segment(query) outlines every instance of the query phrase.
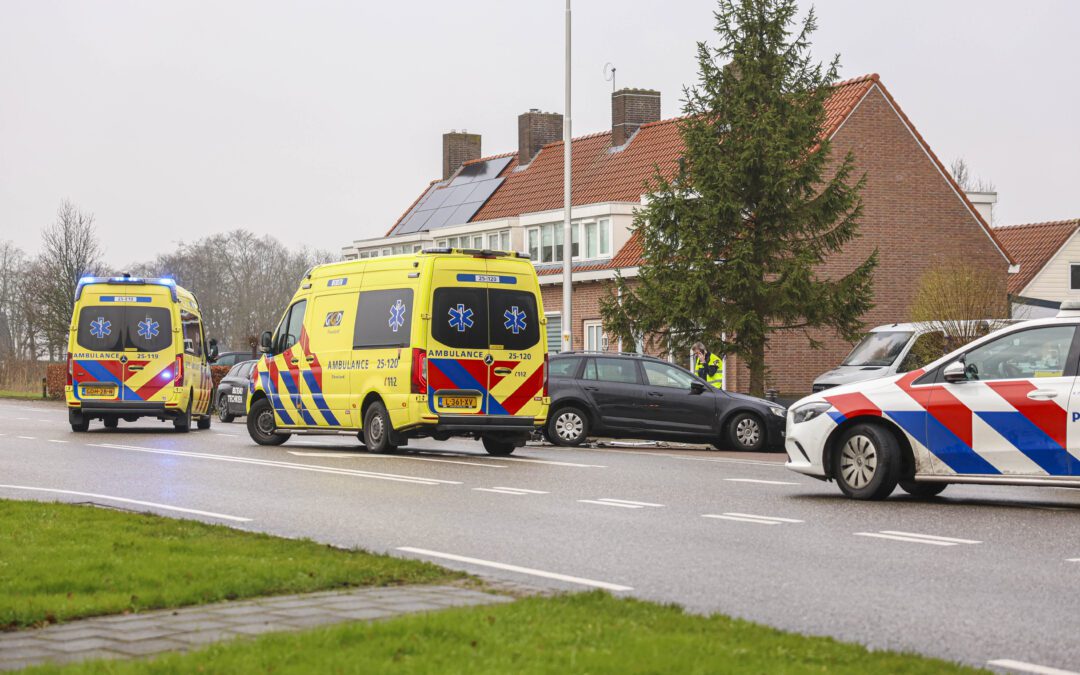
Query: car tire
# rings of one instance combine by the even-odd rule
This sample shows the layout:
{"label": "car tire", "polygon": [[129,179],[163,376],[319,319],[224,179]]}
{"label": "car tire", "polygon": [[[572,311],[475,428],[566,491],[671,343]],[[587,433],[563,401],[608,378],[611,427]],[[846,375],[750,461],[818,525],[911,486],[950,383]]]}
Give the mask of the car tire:
{"label": "car tire", "polygon": [[268,399],[260,398],[251,404],[251,409],[246,421],[249,435],[257,444],[267,446],[275,446],[283,444],[289,438],[288,434],[275,434],[276,424],[272,407]]}
{"label": "car tire", "polygon": [[566,406],[556,410],[549,418],[545,431],[546,438],[554,444],[565,447],[579,446],[587,439],[589,430],[589,423],[587,415],[577,407],[571,406]]}
{"label": "car tire", "polygon": [[512,454],[517,446],[513,440],[492,436],[482,436],[482,442],[484,447],[488,454],[495,456],[506,456]]}
{"label": "car tire", "polygon": [[732,416],[726,426],[727,430],[727,438],[730,448],[736,450],[754,452],[762,451],[766,443],[765,436],[766,432],[763,420],[755,414],[747,412],[739,412]]}
{"label": "car tire", "polygon": [[87,432],[91,421],[81,413],[73,411],[69,411],[69,423],[73,432]]}
{"label": "car tire", "polygon": [[118,428],[119,422],[119,418],[111,416],[103,419],[104,426],[108,429],[114,429]]}
{"label": "car tire", "polygon": [[387,409],[381,401],[376,401],[369,406],[364,416],[363,433],[364,444],[370,453],[385,454],[396,452],[397,446],[391,443],[392,424]]}
{"label": "car tire", "polygon": [[212,416],[208,410],[207,414],[199,418],[197,422],[197,428],[200,430],[210,430],[212,422]]}
{"label": "car tire", "polygon": [[234,421],[235,416],[228,412],[227,399],[227,395],[223,394],[219,396],[217,409],[219,421],[223,423],[230,423]]}
{"label": "car tire", "polygon": [[900,488],[913,497],[922,498],[929,498],[939,495],[948,485],[947,483],[935,482],[916,482],[913,480],[901,480],[899,483]]}
{"label": "car tire", "polygon": [[178,433],[187,433],[191,430],[192,414],[192,399],[189,397],[189,403],[185,412],[173,420],[174,428]]}
{"label": "car tire", "polygon": [[846,432],[841,437],[834,453],[834,468],[833,475],[843,493],[850,498],[861,500],[882,500],[889,496],[897,485],[901,468],[901,456],[899,444],[893,434],[879,425],[869,424],[857,424]]}

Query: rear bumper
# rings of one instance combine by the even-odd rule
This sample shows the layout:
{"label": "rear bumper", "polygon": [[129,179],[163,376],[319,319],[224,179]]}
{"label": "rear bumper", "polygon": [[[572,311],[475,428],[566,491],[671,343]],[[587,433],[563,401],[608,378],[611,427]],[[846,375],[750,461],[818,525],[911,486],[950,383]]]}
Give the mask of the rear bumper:
{"label": "rear bumper", "polygon": [[440,415],[439,420],[432,428],[437,432],[462,433],[510,432],[514,433],[529,434],[538,426],[534,417],[495,415]]}
{"label": "rear bumper", "polygon": [[149,416],[161,418],[174,417],[181,412],[174,408],[167,408],[164,403],[119,401],[93,401],[83,400],[81,406],[69,406],[69,412],[76,414],[80,414],[85,417],[99,417],[105,415],[130,416]]}

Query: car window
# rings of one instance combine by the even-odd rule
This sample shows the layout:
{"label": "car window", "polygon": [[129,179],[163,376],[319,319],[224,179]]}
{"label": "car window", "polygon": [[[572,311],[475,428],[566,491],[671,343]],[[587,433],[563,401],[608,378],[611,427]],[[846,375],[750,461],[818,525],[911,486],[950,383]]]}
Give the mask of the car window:
{"label": "car window", "polygon": [[649,361],[642,361],[647,381],[650,386],[668,387],[688,390],[695,379],[690,373],[671,365]]}
{"label": "car window", "polygon": [[876,331],[867,334],[841,364],[845,366],[889,366],[895,361],[913,334],[911,331]]}
{"label": "car window", "polygon": [[239,376],[244,379],[248,379],[255,364],[254,360],[238,364],[240,368]]}
{"label": "car window", "polygon": [[409,347],[412,319],[413,292],[411,288],[383,290],[367,291],[359,293],[353,343],[354,348],[368,348]]}
{"label": "car window", "polygon": [[575,375],[581,360],[577,358],[560,358],[551,360],[549,370],[549,377],[556,378],[571,378]]}
{"label": "car window", "polygon": [[[181,320],[185,353],[198,357],[202,355],[202,346],[201,323],[197,316],[185,310],[181,310]],[[143,326],[140,322],[140,332]]]}
{"label": "car window", "polygon": [[944,333],[937,331],[930,331],[917,337],[908,353],[904,358],[896,372],[906,373],[922,367],[942,357],[949,351],[947,342]]}
{"label": "car window", "polygon": [[1011,333],[984,344],[965,354],[964,360],[967,368],[967,379],[985,381],[1024,378],[1059,377],[1063,375],[1076,328],[1075,326],[1048,326]]}
{"label": "car window", "polygon": [[299,341],[303,323],[304,314],[306,310],[306,299],[293,304],[279,326],[275,342],[275,353],[279,354],[290,348]]}
{"label": "car window", "polygon": [[227,372],[226,377],[230,378],[235,377],[240,377],[241,365],[235,365],[230,368],[231,369]]}
{"label": "car window", "polygon": [[630,359],[601,358],[590,359],[585,372],[584,379],[610,382],[638,384],[635,360]]}

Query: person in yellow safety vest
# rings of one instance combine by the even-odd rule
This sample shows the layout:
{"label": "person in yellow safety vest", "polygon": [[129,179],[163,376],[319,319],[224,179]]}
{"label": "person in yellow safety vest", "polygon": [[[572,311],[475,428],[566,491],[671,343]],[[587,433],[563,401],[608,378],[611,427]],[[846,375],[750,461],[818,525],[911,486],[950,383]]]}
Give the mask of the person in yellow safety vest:
{"label": "person in yellow safety vest", "polygon": [[704,379],[711,385],[721,389],[723,388],[724,378],[724,365],[721,357],[708,351],[702,342],[697,342],[691,347],[695,362],[694,371],[698,376]]}

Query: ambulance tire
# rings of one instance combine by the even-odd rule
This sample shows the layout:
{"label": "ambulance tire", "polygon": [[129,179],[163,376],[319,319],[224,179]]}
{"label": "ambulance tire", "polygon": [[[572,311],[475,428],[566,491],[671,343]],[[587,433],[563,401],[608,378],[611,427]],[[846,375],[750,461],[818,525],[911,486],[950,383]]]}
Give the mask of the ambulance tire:
{"label": "ambulance tire", "polygon": [[381,401],[374,401],[368,408],[364,416],[363,433],[364,444],[369,452],[380,454],[387,454],[395,452],[398,447],[391,442],[392,425],[387,409]]}
{"label": "ambulance tire", "polygon": [[115,429],[118,427],[119,419],[113,416],[103,418],[104,427],[108,429]]}
{"label": "ambulance tire", "polygon": [[285,443],[289,436],[284,434],[274,434],[275,423],[273,410],[268,399],[264,397],[256,400],[251,404],[251,409],[246,421],[249,435],[257,444],[265,446],[276,446]]}
{"label": "ambulance tire", "polygon": [[230,423],[234,421],[235,417],[234,415],[228,412],[228,409],[226,395],[222,394],[219,398],[217,409],[219,421],[223,423]]}
{"label": "ambulance tire", "polygon": [[197,422],[197,428],[200,430],[207,430],[211,428],[211,416],[208,411],[207,414],[199,418]]}
{"label": "ambulance tire", "polygon": [[192,414],[192,402],[189,397],[189,403],[186,412],[177,417],[173,420],[174,428],[178,433],[187,433],[191,430]]}
{"label": "ambulance tire", "polygon": [[911,496],[919,498],[929,498],[939,495],[948,485],[947,483],[927,482],[916,482],[913,480],[901,480],[898,485]]}
{"label": "ambulance tire", "polygon": [[850,498],[861,500],[883,500],[896,489],[902,469],[900,446],[895,436],[887,429],[877,424],[861,423],[852,427],[842,435],[833,455],[834,468],[833,475],[842,492]]}
{"label": "ambulance tire", "polygon": [[81,413],[73,411],[69,411],[69,422],[73,432],[85,432],[89,430],[90,420]]}
{"label": "ambulance tire", "polygon": [[482,436],[483,445],[488,454],[495,456],[506,456],[512,454],[514,450],[518,447],[514,441],[492,436]]}

